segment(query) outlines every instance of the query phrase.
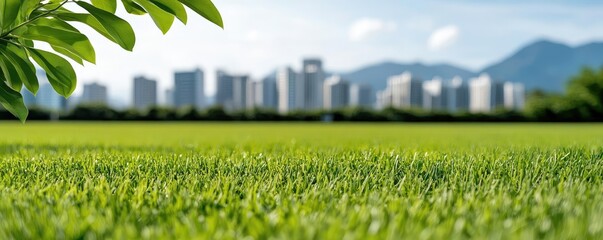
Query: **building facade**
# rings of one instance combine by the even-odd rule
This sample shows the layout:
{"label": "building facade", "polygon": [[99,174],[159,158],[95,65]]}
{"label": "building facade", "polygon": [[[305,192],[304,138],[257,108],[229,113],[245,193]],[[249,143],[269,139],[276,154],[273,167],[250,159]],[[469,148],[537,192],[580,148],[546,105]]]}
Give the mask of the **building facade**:
{"label": "building facade", "polygon": [[377,92],[377,101],[375,107],[380,110],[383,109],[390,107],[394,107],[392,105],[392,98],[391,89],[387,88],[386,89],[381,91]]}
{"label": "building facade", "polygon": [[234,77],[222,70],[218,70],[216,73],[216,104],[224,107],[232,105],[233,95],[233,83]]}
{"label": "building facade", "polygon": [[245,110],[250,106],[248,103],[248,99],[251,94],[250,90],[251,86],[250,85],[249,76],[245,75],[233,75],[221,70],[219,70],[216,75],[217,81],[216,104],[222,106],[225,110],[230,111]]}
{"label": "building facade", "polygon": [[251,82],[248,75],[239,75],[233,77],[233,91],[232,95],[233,97],[231,106],[227,106],[225,109],[235,111],[248,109],[250,105],[248,102],[250,93],[250,86]]}
{"label": "building facade", "polygon": [[134,78],[133,85],[133,104],[134,108],[141,110],[147,109],[157,105],[157,81],[140,76]]}
{"label": "building facade", "polygon": [[369,85],[357,84],[354,84],[350,85],[350,106],[357,107],[367,108],[371,108],[373,106],[374,102],[374,98],[372,89]]}
{"label": "building facade", "polygon": [[470,112],[477,113],[485,113],[490,112],[496,109],[504,106],[504,83],[494,82],[488,74],[481,74],[480,76],[471,80],[469,84],[470,96]]}
{"label": "building facade", "polygon": [[406,72],[400,75],[393,76],[388,79],[388,88],[391,93],[391,106],[397,108],[402,108],[406,109],[413,108],[423,108],[423,87],[421,79],[415,78],[410,72]]}
{"label": "building facade", "polygon": [[350,94],[350,84],[339,76],[336,75],[329,78],[325,81],[324,92],[324,98],[323,96],[324,104],[324,109],[331,110],[340,109],[349,106]]}
{"label": "building facade", "polygon": [[303,92],[303,109],[308,110],[318,110],[323,108],[323,91],[325,75],[323,68],[322,60],[318,59],[305,59],[303,62],[302,76]]}
{"label": "building facade", "polygon": [[454,112],[469,111],[469,88],[468,84],[459,77],[454,77],[450,82],[448,86],[448,104],[447,108],[449,112]]}
{"label": "building facade", "polygon": [[448,89],[447,87],[441,78],[437,77],[431,80],[423,82],[423,106],[424,110],[431,111],[443,111],[447,110],[448,100]]}
{"label": "building facade", "polygon": [[276,79],[268,77],[258,81],[250,81],[250,87],[248,97],[248,104],[251,104],[250,108],[277,109],[278,104],[278,99]]}
{"label": "building facade", "polygon": [[185,107],[194,107],[198,109],[201,109],[205,107],[204,81],[204,72],[200,69],[196,69],[191,71],[186,71],[176,72],[174,75],[173,105],[178,108]]}
{"label": "building facade", "polygon": [[505,82],[504,85],[504,107],[509,110],[514,110],[518,111],[523,110],[525,103],[525,88],[523,84],[519,83]]}
{"label": "building facade", "polygon": [[301,77],[294,70],[289,67],[285,67],[278,70],[276,76],[277,85],[278,91],[278,111],[281,113],[286,113],[295,110],[301,109],[303,106],[303,86],[301,83]]}
{"label": "building facade", "polygon": [[107,87],[98,83],[92,83],[88,84],[85,84],[84,87],[82,97],[80,102],[86,104],[94,104],[107,105],[108,103],[108,91]]}

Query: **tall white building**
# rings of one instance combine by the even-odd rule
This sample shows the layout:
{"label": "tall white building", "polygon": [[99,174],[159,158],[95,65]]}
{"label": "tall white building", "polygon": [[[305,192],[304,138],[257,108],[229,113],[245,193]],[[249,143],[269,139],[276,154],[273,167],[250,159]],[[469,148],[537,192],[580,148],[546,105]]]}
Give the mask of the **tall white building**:
{"label": "tall white building", "polygon": [[80,102],[82,103],[89,104],[96,104],[107,105],[108,103],[108,92],[107,87],[98,83],[92,83],[88,84],[85,84],[81,100]]}
{"label": "tall white building", "polygon": [[423,82],[423,108],[428,111],[441,111],[446,110],[448,103],[448,89],[441,78],[437,77],[433,79],[428,81]]}
{"label": "tall white building", "polygon": [[339,76],[332,76],[325,81],[324,88],[324,98],[323,96],[324,104],[324,108],[329,110],[340,109],[348,106],[349,102],[350,84]]}
{"label": "tall white building", "polygon": [[294,70],[289,67],[278,69],[276,78],[278,91],[278,111],[281,113],[286,113],[295,110],[301,109],[303,106],[303,85],[300,77]]}
{"label": "tall white building", "polygon": [[373,95],[372,88],[368,85],[356,84],[352,84],[350,87],[350,106],[367,108],[371,108],[373,105]]}
{"label": "tall white building", "polygon": [[201,109],[205,107],[204,80],[204,72],[198,68],[191,71],[186,71],[176,72],[174,75],[174,87],[173,98],[174,106],[178,108],[185,107],[194,107],[198,109]]}
{"label": "tall white building", "polygon": [[423,90],[422,81],[412,76],[411,72],[406,72],[400,75],[393,76],[388,79],[388,84],[387,88],[391,91],[391,106],[398,108],[423,108]]}
{"label": "tall white building", "polygon": [[470,111],[474,113],[485,113],[490,112],[500,107],[504,107],[504,84],[493,81],[488,74],[481,74],[480,76],[471,80],[469,84],[470,96]]}
{"label": "tall white building", "polygon": [[157,105],[157,81],[140,76],[134,78],[133,85],[133,105],[135,109],[143,110]]}
{"label": "tall white building", "polygon": [[392,107],[392,94],[391,89],[387,88],[386,89],[381,91],[377,92],[377,97],[376,108],[379,109],[383,109],[388,107]]}
{"label": "tall white building", "polygon": [[468,84],[459,77],[454,77],[450,82],[448,86],[448,99],[447,104],[448,102],[447,108],[449,112],[469,111],[469,88]]}
{"label": "tall white building", "polygon": [[303,62],[302,76],[303,90],[303,108],[306,110],[317,110],[323,108],[323,90],[325,75],[322,62],[320,59],[305,59]]}
{"label": "tall white building", "polygon": [[505,82],[504,85],[504,105],[506,109],[513,110],[523,110],[525,103],[525,89],[523,84],[519,83]]}

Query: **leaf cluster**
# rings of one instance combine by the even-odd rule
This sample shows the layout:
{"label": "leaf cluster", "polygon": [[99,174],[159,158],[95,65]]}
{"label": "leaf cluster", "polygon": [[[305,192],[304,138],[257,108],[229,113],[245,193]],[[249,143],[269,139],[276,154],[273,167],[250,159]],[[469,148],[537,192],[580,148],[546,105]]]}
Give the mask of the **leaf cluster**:
{"label": "leaf cluster", "polygon": [[[121,4],[127,13],[137,15],[149,15],[155,24],[163,33],[167,33],[176,19],[186,25],[188,18],[186,8],[190,9],[216,25],[223,27],[223,22],[220,14],[211,0],[77,0],[0,0],[0,104],[23,122],[29,114],[20,91],[24,88],[34,94],[38,92],[39,82],[36,73],[36,65],[43,69],[49,82],[57,93],[68,98],[76,88],[77,76],[68,58],[81,65],[85,62],[96,63],[95,51],[87,36],[71,23],[81,23],[93,29],[106,38],[128,51],[132,51],[136,41],[134,30],[128,22],[115,14]],[[42,50],[36,45],[41,42],[47,43],[53,51]]]}

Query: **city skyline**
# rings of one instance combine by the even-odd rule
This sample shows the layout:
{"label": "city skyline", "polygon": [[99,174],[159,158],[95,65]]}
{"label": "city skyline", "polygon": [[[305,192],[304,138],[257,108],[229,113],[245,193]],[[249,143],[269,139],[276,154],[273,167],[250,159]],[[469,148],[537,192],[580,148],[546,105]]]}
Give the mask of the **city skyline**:
{"label": "city skyline", "polygon": [[[525,104],[526,92],[524,84],[492,78],[486,73],[464,80],[459,75],[447,80],[436,75],[431,79],[424,79],[415,75],[409,71],[388,76],[386,89],[373,89],[368,85],[352,82],[337,74],[327,75],[324,71],[322,58],[302,59],[302,68],[297,72],[291,67],[281,68],[275,75],[255,80],[244,74],[235,74],[222,70],[216,71],[217,91],[212,101],[204,92],[205,72],[199,68],[188,71],[179,71],[173,73],[174,87],[163,90],[157,88],[157,81],[143,76],[137,76],[132,79],[133,89],[132,102],[126,108],[144,111],[151,107],[162,106],[179,109],[190,107],[202,110],[212,106],[220,106],[227,112],[233,112],[249,110],[256,108],[270,109],[283,113],[298,111],[335,110],[350,107],[363,107],[376,110],[392,107],[402,109],[421,109],[431,112],[451,112],[468,111],[474,113],[488,113],[500,108],[511,110],[522,110]],[[78,104],[105,104],[111,107],[124,108],[108,102],[108,87],[95,82],[84,85],[84,93],[73,101],[66,101],[57,94],[53,95],[61,106],[45,105],[48,101],[42,93],[37,99],[27,93],[25,99],[29,106],[34,105],[55,111],[67,110]],[[160,91],[166,93],[166,101],[157,102]],[[44,76],[43,71],[39,70],[38,75]]]}
{"label": "city skyline", "polygon": [[175,70],[189,69],[199,66],[207,71],[206,94],[214,94],[214,70],[219,68],[235,72],[246,72],[261,79],[277,67],[289,65],[299,68],[298,58],[317,56],[329,59],[324,68],[338,72],[347,71],[366,64],[387,60],[406,62],[420,61],[426,63],[451,62],[475,70],[506,56],[519,46],[541,38],[551,39],[575,45],[590,41],[603,39],[603,24],[591,19],[597,19],[603,11],[603,5],[594,1],[490,1],[486,2],[468,1],[427,1],[413,2],[405,1],[374,4],[360,8],[356,1],[310,1],[283,3],[271,0],[252,2],[237,0],[215,3],[224,15],[225,30],[221,30],[197,17],[191,18],[187,27],[175,24],[173,31],[164,36],[149,23],[150,19],[133,16],[126,17],[136,27],[139,41],[133,53],[123,52],[100,36],[92,34],[90,39],[97,47],[98,65],[76,66],[80,82],[79,94],[83,83],[98,81],[111,86],[113,96],[126,102],[131,98],[123,96],[132,92],[127,80],[142,73],[157,80],[160,88],[172,87],[171,72]]}

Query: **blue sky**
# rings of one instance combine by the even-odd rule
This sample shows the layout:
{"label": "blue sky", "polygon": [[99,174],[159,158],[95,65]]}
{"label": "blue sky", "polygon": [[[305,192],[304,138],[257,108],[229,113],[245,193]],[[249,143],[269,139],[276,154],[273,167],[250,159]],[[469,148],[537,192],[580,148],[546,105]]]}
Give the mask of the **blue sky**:
{"label": "blue sky", "polygon": [[334,71],[348,71],[364,65],[387,60],[404,62],[451,63],[473,70],[477,70],[506,56],[525,44],[544,38],[575,45],[603,39],[603,4],[593,0],[564,1],[558,0],[507,1],[499,0],[486,1],[468,0],[406,0],[402,1],[318,0],[291,1],[275,0],[220,0],[215,2],[223,14],[225,29],[219,29],[197,16],[189,17],[188,27],[176,22],[171,32],[164,36],[153,25],[149,18],[128,16],[137,33],[137,45],[132,53],[123,51],[111,43],[96,35],[90,38],[97,47],[97,64],[77,68],[81,83],[96,81],[109,85],[113,97],[129,103],[132,77],[141,74],[159,80],[161,90],[172,86],[172,74],[174,70],[200,67],[206,71],[206,91],[211,94],[214,90],[214,73],[216,68],[250,74],[257,79],[278,67],[288,65],[298,68],[302,58],[306,56],[318,56],[323,58],[328,69]]}

